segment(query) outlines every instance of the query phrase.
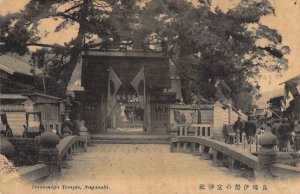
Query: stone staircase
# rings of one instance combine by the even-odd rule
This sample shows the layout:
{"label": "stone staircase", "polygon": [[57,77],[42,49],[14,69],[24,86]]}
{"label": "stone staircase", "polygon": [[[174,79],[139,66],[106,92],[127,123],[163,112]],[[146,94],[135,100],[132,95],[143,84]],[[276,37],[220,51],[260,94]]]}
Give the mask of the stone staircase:
{"label": "stone staircase", "polygon": [[92,144],[169,144],[170,142],[170,136],[168,135],[158,135],[140,134],[97,134],[91,135]]}

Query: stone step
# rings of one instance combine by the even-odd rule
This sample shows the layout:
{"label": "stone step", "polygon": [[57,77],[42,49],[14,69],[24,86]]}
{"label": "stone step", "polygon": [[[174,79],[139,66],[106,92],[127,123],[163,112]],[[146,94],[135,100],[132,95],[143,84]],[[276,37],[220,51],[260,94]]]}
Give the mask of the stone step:
{"label": "stone step", "polygon": [[92,140],[93,144],[168,144],[171,142],[167,141],[152,141],[136,140]]}
{"label": "stone step", "polygon": [[91,139],[94,144],[117,144],[115,143],[124,144],[169,144],[170,140],[170,139],[169,135],[122,135],[108,134],[105,134],[101,135],[93,135],[92,134]]}

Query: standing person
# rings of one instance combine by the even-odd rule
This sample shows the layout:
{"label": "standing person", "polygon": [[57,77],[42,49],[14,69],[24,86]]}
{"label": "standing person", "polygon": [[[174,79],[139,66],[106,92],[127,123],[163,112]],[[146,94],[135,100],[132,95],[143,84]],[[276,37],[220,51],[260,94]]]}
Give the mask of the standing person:
{"label": "standing person", "polygon": [[295,121],[295,126],[293,130],[295,134],[295,149],[297,152],[300,151],[300,125],[298,120]]}
{"label": "standing person", "polygon": [[74,120],[70,123],[72,124],[72,128],[71,129],[73,134],[75,135],[79,135],[79,133],[80,131],[78,122],[75,120]]}
{"label": "standing person", "polygon": [[243,128],[243,121],[242,123],[240,115],[235,123],[234,122],[233,128],[236,133],[237,133],[237,130],[241,131],[240,132],[240,142],[242,142],[242,138]]}
{"label": "standing person", "polygon": [[71,130],[72,130],[73,126],[72,128],[72,123],[71,123],[69,118],[66,118],[62,124],[61,127],[61,131],[63,131],[63,129],[67,127]]}

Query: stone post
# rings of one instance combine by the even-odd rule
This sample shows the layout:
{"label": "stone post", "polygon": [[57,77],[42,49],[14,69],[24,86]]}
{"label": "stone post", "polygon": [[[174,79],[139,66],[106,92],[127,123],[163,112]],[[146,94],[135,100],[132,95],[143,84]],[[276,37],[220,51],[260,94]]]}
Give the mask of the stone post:
{"label": "stone post", "polygon": [[187,145],[188,147],[187,142],[183,142],[183,152],[186,153],[187,151]]}
{"label": "stone post", "polygon": [[192,151],[193,155],[198,155],[200,153],[199,148],[200,145],[197,143],[192,143]]}
{"label": "stone post", "polygon": [[217,150],[213,149],[211,151],[213,163],[213,166],[217,166],[218,161],[216,160],[218,160],[217,155],[218,155]]}
{"label": "stone post", "polygon": [[200,150],[201,154],[201,158],[207,160],[209,159],[209,152],[210,148],[206,146],[202,145],[201,148],[201,152]]}
{"label": "stone post", "polygon": [[240,131],[238,128],[236,131],[236,144],[239,145],[240,143]]}
{"label": "stone post", "polygon": [[186,142],[184,142],[184,152],[187,153],[191,153],[192,151],[192,143]]}
{"label": "stone post", "polygon": [[175,123],[173,124],[172,125],[170,129],[170,151],[173,152],[177,152],[179,148],[177,147],[180,146],[178,141],[178,131],[177,124]]}
{"label": "stone post", "polygon": [[259,137],[259,145],[261,146],[261,150],[258,152],[258,156],[259,170],[258,175],[262,177],[272,177],[271,168],[272,165],[276,163],[277,150],[273,148],[276,144],[276,136],[272,133],[270,129],[267,129],[267,130],[263,135]]}
{"label": "stone post", "polygon": [[58,135],[52,132],[46,132],[41,135],[40,144],[41,142],[41,147],[39,151],[39,163],[47,164],[49,167],[50,176],[51,175],[56,175],[60,173],[60,166],[59,155],[59,151],[56,147],[59,143],[60,139]]}
{"label": "stone post", "polygon": [[213,165],[217,167],[223,166],[223,159],[224,161],[223,155],[222,153],[214,149],[212,149],[211,153],[213,157]]}
{"label": "stone post", "polygon": [[234,166],[235,160],[232,158],[228,156],[227,159],[228,167],[232,172],[234,170]]}

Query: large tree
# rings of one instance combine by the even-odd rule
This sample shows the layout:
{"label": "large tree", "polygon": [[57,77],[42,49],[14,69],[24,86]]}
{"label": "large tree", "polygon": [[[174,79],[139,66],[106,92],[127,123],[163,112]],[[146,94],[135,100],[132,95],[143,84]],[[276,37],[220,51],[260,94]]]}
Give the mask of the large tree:
{"label": "large tree", "polygon": [[[48,73],[51,78],[55,78],[58,89],[56,87],[57,95],[62,96],[65,94],[69,81],[76,65],[80,57],[81,52],[94,47],[105,47],[109,44],[119,44],[123,41],[118,32],[126,31],[126,27],[135,19],[134,15],[135,11],[138,7],[135,0],[30,0],[23,11],[19,13],[11,14],[0,18],[0,53],[15,52],[21,55],[25,54],[31,46],[41,47],[42,49],[33,54],[32,59],[33,63],[42,68]],[[42,22],[48,19],[52,19],[57,21],[57,27],[55,31],[59,31],[68,28],[78,28],[78,34],[69,42],[64,45],[52,44],[44,44],[40,41],[47,36],[47,33],[40,32],[39,27]],[[92,36],[98,42],[89,41]]]}
{"label": "large tree", "polygon": [[[225,12],[218,8],[212,8],[210,1],[199,1],[197,6],[191,4],[185,1],[159,0],[152,0],[145,5],[142,15],[141,21],[144,33],[151,34],[156,37],[155,43],[159,43],[165,50],[178,68],[182,76],[188,80],[187,87],[191,87],[198,96],[203,96],[209,99],[217,100],[224,97],[240,102],[239,97],[244,98],[246,93],[250,94],[259,90],[259,85],[252,81],[261,76],[261,72],[265,71],[272,72],[281,72],[287,68],[287,59],[283,56],[289,52],[289,47],[282,45],[282,36],[276,31],[261,23],[260,19],[264,16],[274,14],[275,11],[268,0],[241,0],[237,6]],[[243,103],[237,103],[241,106],[237,107],[242,109]],[[187,93],[186,98],[190,97]]]}

